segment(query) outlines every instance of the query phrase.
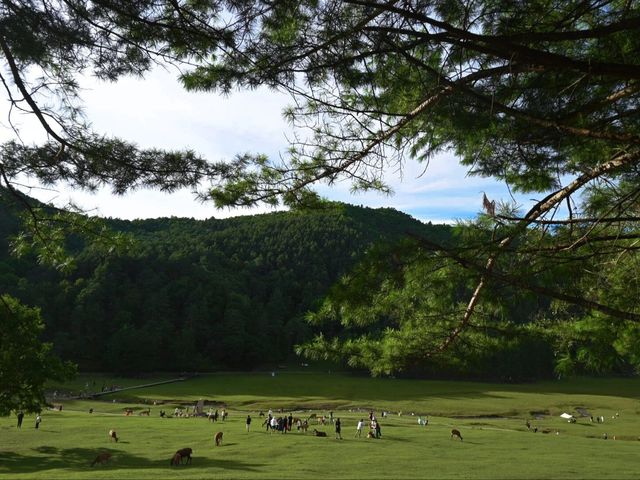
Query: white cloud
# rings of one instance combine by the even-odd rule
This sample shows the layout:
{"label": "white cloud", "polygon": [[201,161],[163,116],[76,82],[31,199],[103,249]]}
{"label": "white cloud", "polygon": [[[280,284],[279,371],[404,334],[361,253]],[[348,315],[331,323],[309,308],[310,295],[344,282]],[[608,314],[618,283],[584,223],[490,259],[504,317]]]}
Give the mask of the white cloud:
{"label": "white cloud", "polygon": [[[103,83],[83,77],[82,82],[87,115],[96,131],[133,141],[142,147],[157,147],[169,149],[191,149],[214,161],[229,159],[240,152],[264,153],[276,159],[287,148],[286,135],[291,133],[291,128],[283,118],[282,110],[289,102],[289,97],[266,89],[233,93],[226,97],[210,93],[186,92],[179,84],[175,73],[157,69],[144,79],[124,78],[116,83]],[[508,189],[492,180],[467,176],[467,169],[459,164],[452,154],[445,153],[431,159],[425,172],[425,165],[414,161],[406,161],[401,172],[387,172],[386,179],[396,193],[392,197],[373,192],[351,194],[347,183],[343,182],[331,187],[320,185],[317,190],[327,198],[374,207],[393,207],[426,221],[440,222],[475,216],[481,208],[482,192],[497,200],[508,198]],[[266,207],[251,209],[216,210],[211,203],[202,204],[187,190],[166,194],[155,191],[136,191],[120,197],[111,195],[107,188],[92,194],[61,187],[58,193],[31,190],[35,197],[61,206],[71,201],[99,215],[126,219],[169,216],[180,216],[200,218],[221,217],[269,211]],[[41,137],[41,128],[28,118],[24,123],[25,139]]]}

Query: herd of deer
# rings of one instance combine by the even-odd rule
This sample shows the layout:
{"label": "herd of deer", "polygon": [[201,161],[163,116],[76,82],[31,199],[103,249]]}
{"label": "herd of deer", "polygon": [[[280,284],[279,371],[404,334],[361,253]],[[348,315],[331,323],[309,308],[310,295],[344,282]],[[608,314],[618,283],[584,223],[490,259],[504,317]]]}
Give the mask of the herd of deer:
{"label": "herd of deer", "polygon": [[[177,466],[182,464],[186,460],[186,464],[191,464],[192,460],[191,456],[193,451],[191,448],[182,448],[173,455],[170,461],[170,466]],[[106,464],[111,460],[112,454],[108,452],[100,452],[90,465],[92,467],[97,464]],[[217,432],[214,437],[215,445],[217,446],[221,446],[223,437],[223,432]],[[111,429],[108,433],[109,440],[117,442],[119,439],[115,430]]]}
{"label": "herd of deer", "polygon": [[[193,451],[191,448],[184,448],[177,451],[170,460],[170,466],[176,466],[181,465],[186,460],[186,464],[191,464],[192,460],[191,456]],[[101,452],[90,465],[93,467],[96,463],[103,464],[108,463],[112,456],[112,454],[108,452]],[[218,446],[222,445],[223,432],[217,432],[214,437],[215,445]],[[110,440],[113,441],[118,442],[119,439],[115,430],[111,429],[108,433]],[[451,429],[451,438],[458,438],[463,441],[460,431],[456,429]],[[325,437],[327,436],[326,432],[320,431],[313,429],[314,436],[321,437]],[[368,438],[374,438],[373,436]]]}

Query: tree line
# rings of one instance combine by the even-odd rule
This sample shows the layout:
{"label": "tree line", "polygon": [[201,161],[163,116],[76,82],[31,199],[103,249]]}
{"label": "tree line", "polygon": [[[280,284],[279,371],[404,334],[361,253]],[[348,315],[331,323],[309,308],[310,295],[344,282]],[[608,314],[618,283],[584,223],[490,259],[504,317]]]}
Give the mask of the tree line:
{"label": "tree line", "polygon": [[[53,343],[55,353],[85,369],[129,374],[147,371],[202,371],[222,368],[249,369],[293,360],[296,353],[304,359],[322,359],[377,375],[415,375],[436,378],[469,378],[507,381],[529,380],[573,373],[633,373],[637,368],[637,332],[633,323],[617,330],[607,329],[610,318],[530,288],[526,292],[496,277],[488,286],[476,318],[444,353],[432,354],[457,326],[467,298],[477,280],[466,263],[473,261],[460,250],[470,242],[485,243],[485,232],[478,223],[492,221],[485,216],[453,226],[425,224],[393,209],[373,209],[328,202],[322,208],[224,219],[165,218],[130,221],[105,219],[110,231],[127,236],[126,246],[107,254],[84,237],[68,236],[67,247],[74,253],[74,267],[67,272],[38,262],[33,252],[17,258],[6,253],[19,230],[19,221],[6,196],[0,222],[4,252],[0,264],[0,288],[26,305],[39,307],[46,326],[43,339]],[[549,261],[538,284],[542,290],[561,289],[592,298],[613,297],[623,306],[634,302],[636,257],[620,259],[598,274],[599,283],[594,286],[591,272],[597,264]],[[511,262],[499,266],[534,287],[530,274],[535,265]],[[566,233],[559,228],[550,235],[560,237]],[[452,250],[447,256],[440,253],[442,247]],[[477,258],[478,249],[466,249]]]}
{"label": "tree line", "polygon": [[121,373],[158,370],[205,370],[217,368],[246,368],[289,360],[295,345],[308,339],[313,330],[303,316],[318,303],[331,285],[357,262],[374,242],[395,240],[410,232],[424,232],[437,238],[449,235],[449,227],[423,224],[393,209],[375,210],[336,204],[311,212],[281,212],[220,220],[212,218],[202,221],[184,218],[167,218],[131,221],[106,219],[109,228],[127,236],[129,240],[125,248],[111,254],[92,248],[80,238],[69,236],[67,246],[74,254],[74,267],[66,272],[38,262],[34,252],[18,258],[8,255],[8,249],[19,230],[19,220],[5,203],[0,223],[3,244],[0,281],[0,290],[18,298],[27,305],[40,307],[46,326],[44,340],[51,341],[62,358],[73,360],[84,370],[109,370]]}

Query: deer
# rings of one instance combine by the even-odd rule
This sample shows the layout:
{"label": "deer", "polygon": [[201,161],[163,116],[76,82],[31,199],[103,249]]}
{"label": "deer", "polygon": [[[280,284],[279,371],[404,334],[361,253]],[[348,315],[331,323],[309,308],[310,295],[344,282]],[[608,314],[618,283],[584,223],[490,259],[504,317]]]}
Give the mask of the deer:
{"label": "deer", "polygon": [[221,445],[223,437],[223,432],[217,432],[214,438],[216,447]]}
{"label": "deer", "polygon": [[178,457],[177,459],[181,465],[184,459],[186,459],[188,465],[192,462],[192,458],[191,455],[193,451],[191,448],[182,448],[175,453],[173,459],[171,460],[175,460],[177,456]]}
{"label": "deer", "polygon": [[458,437],[462,442],[463,440],[463,439],[459,430],[455,429],[452,429],[451,432],[451,438]]}
{"label": "deer", "polygon": [[94,461],[89,465],[92,467],[97,463],[104,464],[108,462],[111,458],[112,454],[108,452],[105,452],[98,454]]}
{"label": "deer", "polygon": [[182,461],[182,457],[180,453],[176,452],[170,461],[170,466],[176,466],[180,465],[181,461]]}
{"label": "deer", "polygon": [[318,437],[325,437],[327,436],[326,432],[322,431],[318,431],[315,429],[313,429],[314,435]]}

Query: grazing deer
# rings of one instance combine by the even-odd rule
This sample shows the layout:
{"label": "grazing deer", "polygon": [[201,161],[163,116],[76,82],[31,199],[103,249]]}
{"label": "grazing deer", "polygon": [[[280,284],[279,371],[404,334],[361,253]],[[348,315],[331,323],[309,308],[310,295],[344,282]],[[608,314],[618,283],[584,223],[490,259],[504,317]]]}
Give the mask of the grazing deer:
{"label": "grazing deer", "polygon": [[223,436],[223,432],[217,432],[214,437],[215,443],[216,446],[220,446],[222,442]]}
{"label": "grazing deer", "polygon": [[139,413],[140,416],[150,416],[150,408],[147,408],[147,410],[144,410]]}
{"label": "grazing deer", "polygon": [[92,467],[97,463],[104,464],[108,462],[111,458],[112,454],[108,452],[105,452],[98,454],[94,461],[89,465]]}
{"label": "grazing deer", "polygon": [[178,460],[182,465],[182,461],[185,459],[187,460],[187,464],[189,464],[193,461],[191,455],[193,451],[191,448],[184,448],[177,451],[173,458],[175,459],[177,455],[178,456],[179,456]]}
{"label": "grazing deer", "polygon": [[115,442],[118,442],[119,439],[118,438],[115,429],[114,431],[113,429],[109,431],[109,436],[111,441],[115,440]]}
{"label": "grazing deer", "polygon": [[180,453],[176,452],[170,461],[170,466],[177,466],[181,463],[182,459],[182,457]]}
{"label": "grazing deer", "polygon": [[455,429],[452,429],[451,432],[451,438],[458,437],[462,442],[463,440],[463,439],[459,430]]}
{"label": "grazing deer", "polygon": [[313,429],[314,435],[318,437],[325,437],[327,436],[326,432],[322,431],[318,431],[315,429]]}

